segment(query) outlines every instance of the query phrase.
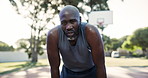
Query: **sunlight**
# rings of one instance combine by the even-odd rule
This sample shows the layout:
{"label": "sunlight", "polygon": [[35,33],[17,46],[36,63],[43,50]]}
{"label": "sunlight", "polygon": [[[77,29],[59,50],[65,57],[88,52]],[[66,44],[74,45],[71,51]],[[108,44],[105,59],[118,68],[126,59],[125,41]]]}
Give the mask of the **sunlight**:
{"label": "sunlight", "polygon": [[[109,6],[111,11],[113,11],[113,24],[108,25],[105,29],[103,33],[106,35],[111,37],[112,38],[120,38],[126,35],[131,35],[133,32],[135,30],[142,27],[146,27],[148,24],[147,19],[148,21],[148,8],[147,10],[148,4],[148,0],[126,0],[123,2],[119,0],[109,0],[108,3]],[[1,0],[0,3],[0,22],[0,41],[6,42],[6,43],[10,45],[14,45],[17,40],[23,38],[30,38],[30,28],[27,23],[32,21],[30,21],[24,20],[22,16],[17,14],[16,14],[15,10],[14,10],[9,2],[10,1],[5,0]],[[60,24],[58,15],[56,15],[56,16],[52,21],[51,23],[48,23],[47,28],[50,29]],[[82,5],[82,3],[79,3],[78,7],[82,7],[86,9],[86,11],[90,11],[90,8]],[[88,16],[86,15],[84,15],[82,21],[86,21],[87,18],[88,20]],[[49,17],[52,17],[52,15],[50,16],[49,14]],[[55,3],[53,2],[52,2],[53,4]],[[51,11],[54,12],[54,10]],[[60,9],[62,8],[57,8]]]}

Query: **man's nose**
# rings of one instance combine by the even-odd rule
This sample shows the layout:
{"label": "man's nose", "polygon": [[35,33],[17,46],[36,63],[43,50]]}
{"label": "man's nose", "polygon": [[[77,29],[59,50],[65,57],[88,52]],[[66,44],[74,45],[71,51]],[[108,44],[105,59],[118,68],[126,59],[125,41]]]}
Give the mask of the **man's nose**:
{"label": "man's nose", "polygon": [[73,28],[72,25],[73,24],[68,23],[66,26],[66,30],[69,30]]}

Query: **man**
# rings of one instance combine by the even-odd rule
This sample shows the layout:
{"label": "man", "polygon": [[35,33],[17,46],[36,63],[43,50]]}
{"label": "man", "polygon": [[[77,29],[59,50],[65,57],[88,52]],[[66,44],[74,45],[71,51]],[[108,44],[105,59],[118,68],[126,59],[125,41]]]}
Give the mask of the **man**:
{"label": "man", "polygon": [[[67,5],[61,10],[59,14],[61,25],[58,26],[49,31],[47,38],[47,48],[48,58],[51,68],[51,77],[54,78],[106,78],[106,72],[104,56],[104,52],[103,45],[100,35],[98,31],[95,27],[91,25],[86,23],[82,23],[81,20],[78,9],[76,7],[69,5]],[[61,72],[61,75],[59,71],[60,61],[60,53],[64,64]]]}

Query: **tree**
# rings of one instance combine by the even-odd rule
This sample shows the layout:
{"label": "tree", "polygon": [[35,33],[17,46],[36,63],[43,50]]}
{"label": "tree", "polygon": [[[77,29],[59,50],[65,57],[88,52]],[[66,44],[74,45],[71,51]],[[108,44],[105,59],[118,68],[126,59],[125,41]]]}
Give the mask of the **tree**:
{"label": "tree", "polygon": [[125,40],[121,46],[122,48],[127,50],[131,52],[138,50],[136,49],[141,49],[141,48],[136,46],[132,44],[130,40],[131,40],[132,36],[133,35],[129,36],[128,36],[126,40]]}
{"label": "tree", "polygon": [[18,14],[22,15],[28,22],[29,27],[30,25],[31,31],[30,46],[29,50],[31,53],[32,62],[37,62],[37,57],[38,59],[37,55],[41,53],[41,49],[42,49],[40,46],[42,40],[41,39],[41,35],[46,28],[47,23],[49,22],[53,22],[52,20],[59,11],[64,5],[73,5],[77,7],[77,6],[82,4],[82,8],[81,6],[78,7],[81,13],[82,12],[83,14],[87,14],[89,12],[85,12],[86,8],[84,7],[88,6],[86,7],[91,7],[91,11],[96,10],[104,10],[108,9],[107,0],[90,0],[86,1],[80,0],[9,0],[10,2],[14,7]]}
{"label": "tree", "polygon": [[[28,55],[30,59],[32,55],[32,54],[30,50],[30,39],[19,39],[19,41],[18,39],[16,43],[17,47],[17,50],[22,50],[26,52]],[[41,40],[39,46],[38,44],[39,47],[37,48],[40,48],[40,53],[37,54],[41,55],[45,52],[43,51],[46,49],[41,47],[45,47],[46,35],[42,35],[40,38]]]}
{"label": "tree", "polygon": [[121,49],[123,43],[126,41],[129,36],[127,35],[125,36],[124,36],[119,39],[119,44]]}
{"label": "tree", "polygon": [[[109,43],[105,44],[108,46],[108,50],[113,51],[114,50],[118,50],[116,49],[121,48],[121,46],[125,40],[126,40],[127,36],[125,36],[119,39],[113,38],[109,40]],[[103,41],[106,42],[106,40]]]}
{"label": "tree", "polygon": [[106,36],[107,35],[102,34],[103,44],[104,42],[104,48],[106,52],[110,50],[111,49],[111,45],[110,47],[111,44],[111,40],[110,37]]}
{"label": "tree", "polygon": [[147,59],[148,57],[148,38],[147,40],[148,34],[148,27],[144,27],[146,28],[140,28],[136,30],[133,34],[133,35],[130,40],[131,44],[142,48],[143,51],[145,56],[146,56]]}
{"label": "tree", "polygon": [[[48,8],[48,3],[50,3],[46,0],[42,1],[38,0],[20,0],[16,1],[12,0],[9,0],[16,10],[18,14],[22,15],[28,22],[29,27],[30,25],[31,31],[31,38],[29,40],[30,44],[29,49],[27,49],[29,56],[31,56],[32,60],[32,62],[37,62],[38,58],[37,55],[39,54],[43,54],[42,49],[43,49],[40,44],[42,43],[41,35],[45,32],[42,31],[46,30],[46,26],[50,19],[54,17],[53,15],[54,14],[52,13],[57,11],[51,8]],[[21,47],[25,47],[26,44],[21,43]]]}
{"label": "tree", "polygon": [[112,39],[111,40],[111,49],[114,50],[118,50],[116,49],[120,47],[119,42],[119,40],[115,38],[114,38]]}
{"label": "tree", "polygon": [[18,41],[17,39],[16,46],[17,44],[17,49],[15,50],[21,50],[25,51],[28,55],[29,58],[31,58],[31,51],[29,51],[30,44],[29,39],[19,39]]}
{"label": "tree", "polygon": [[13,51],[14,50],[13,46],[9,46],[9,45],[1,41],[0,42],[0,51]]}

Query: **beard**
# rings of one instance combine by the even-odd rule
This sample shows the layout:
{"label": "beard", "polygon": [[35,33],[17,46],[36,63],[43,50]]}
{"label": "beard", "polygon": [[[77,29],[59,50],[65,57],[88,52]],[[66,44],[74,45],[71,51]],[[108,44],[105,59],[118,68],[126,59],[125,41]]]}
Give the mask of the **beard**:
{"label": "beard", "polygon": [[67,30],[64,32],[67,37],[68,40],[71,41],[76,40],[78,36],[78,31],[76,31],[73,29],[69,30]]}

